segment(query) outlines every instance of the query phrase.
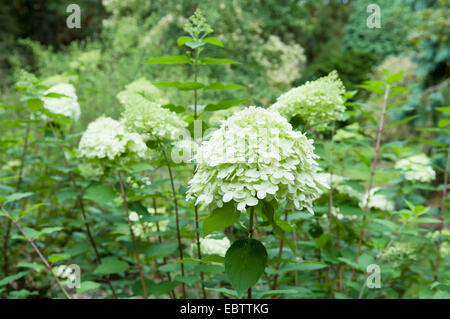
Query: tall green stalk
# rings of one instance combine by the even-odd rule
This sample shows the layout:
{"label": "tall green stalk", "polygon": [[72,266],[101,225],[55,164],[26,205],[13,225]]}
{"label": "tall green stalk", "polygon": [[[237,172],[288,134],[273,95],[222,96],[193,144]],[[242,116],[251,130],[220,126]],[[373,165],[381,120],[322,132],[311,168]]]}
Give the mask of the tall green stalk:
{"label": "tall green stalk", "polygon": [[[178,247],[179,251],[180,259],[181,261],[183,258],[183,249],[181,239],[181,235],[179,221],[179,217],[178,204],[176,192],[175,188],[173,175],[169,159],[168,159],[164,146],[161,146],[162,152],[167,165],[168,170],[170,179],[173,198],[175,210],[176,218],[176,227]],[[184,299],[186,299],[186,293],[185,284],[186,283],[182,282],[182,294]],[[181,275],[183,277],[185,276],[184,263],[180,263]]]}
{"label": "tall green stalk", "polygon": [[[365,229],[365,225],[367,217],[370,211],[369,207],[370,197],[371,189],[372,191],[376,167],[377,167],[379,154],[381,145],[381,138],[384,126],[384,121],[387,109],[387,104],[390,91],[391,87],[389,84],[386,84],[384,92],[382,110],[378,127],[377,132],[375,151],[374,159],[373,159],[368,188],[367,193],[367,197],[362,221],[362,225],[360,231],[357,249],[357,255],[356,253],[355,263],[357,263],[361,252],[361,247]],[[350,281],[352,281],[355,273],[355,269],[353,266]]]}

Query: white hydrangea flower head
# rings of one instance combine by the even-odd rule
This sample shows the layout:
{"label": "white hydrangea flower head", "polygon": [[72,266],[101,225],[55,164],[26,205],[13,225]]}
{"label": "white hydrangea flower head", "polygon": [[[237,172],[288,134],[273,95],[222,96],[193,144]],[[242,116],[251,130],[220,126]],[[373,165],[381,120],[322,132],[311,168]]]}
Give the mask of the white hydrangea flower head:
{"label": "white hydrangea flower head", "polygon": [[[371,196],[368,196],[368,192],[365,193],[362,198],[359,204],[359,206],[363,209],[367,206],[370,208],[377,209],[384,211],[390,211],[394,210],[395,206],[395,203],[387,198],[384,194],[377,193],[380,189],[379,187],[375,187],[370,190],[370,195]],[[369,204],[367,205],[367,203],[368,197],[369,197]]]}
{"label": "white hydrangea flower head", "polygon": [[106,117],[101,117],[89,124],[79,143],[78,152],[78,157],[88,160],[102,160],[119,161],[123,163],[133,160],[150,160],[154,155],[154,151],[149,149],[146,145],[143,137],[139,134],[127,131],[122,123],[113,119]]}
{"label": "white hydrangea flower head", "polygon": [[[231,244],[229,239],[225,236],[220,239],[216,238],[211,235],[209,235],[204,238],[200,238],[200,250],[203,255],[218,255],[224,257],[227,251]],[[195,244],[192,244],[191,251],[191,255],[196,256],[197,250]]]}
{"label": "white hydrangea flower head", "polygon": [[50,93],[53,93],[65,95],[64,97],[46,97],[42,98],[44,108],[45,108],[53,113],[63,115],[75,121],[79,119],[81,112],[80,107],[74,86],[70,84],[65,83],[61,83],[53,86],[44,92],[44,96]]}
{"label": "white hydrangea flower head", "polygon": [[293,206],[297,209],[305,208],[312,213],[312,203],[328,185],[316,177],[319,168],[316,160],[319,156],[314,153],[313,140],[307,138],[303,133],[294,131],[288,121],[277,112],[254,106],[249,107],[236,113],[227,120],[223,122],[221,128],[215,131],[209,140],[202,143],[195,157],[197,168],[195,175],[189,182],[190,188],[187,193],[187,198],[197,198],[196,202],[219,207],[228,202],[235,202],[239,211],[244,210],[248,206],[256,206],[260,200],[287,200],[289,208]]}
{"label": "white hydrangea flower head", "polygon": [[324,77],[318,79],[314,81],[310,81],[281,95],[277,100],[270,108],[278,112],[289,120],[296,116],[300,117],[311,126],[323,126],[335,120],[341,120],[345,109],[343,95],[345,92],[345,88],[336,71],[332,71],[331,73]]}
{"label": "white hydrangea flower head", "polygon": [[122,121],[128,130],[142,134],[147,140],[168,139],[176,139],[180,136],[182,131],[187,125],[177,114],[160,106],[167,103],[165,97],[161,95],[160,91],[145,79],[140,79],[128,85],[124,91],[120,92],[117,96],[118,100],[124,105],[125,109],[122,115]]}
{"label": "white hydrangea flower head", "polygon": [[431,165],[431,161],[426,155],[422,153],[423,154],[414,155],[396,162],[395,167],[396,169],[400,169],[403,173],[406,180],[413,182],[422,182],[426,183],[431,181],[435,179],[436,174]]}
{"label": "white hydrangea flower head", "polygon": [[[361,199],[363,194],[358,191],[354,189],[349,185],[345,183],[349,179],[345,177],[333,174],[332,178],[331,179],[331,184],[330,181],[330,174],[328,173],[322,172],[317,174],[317,178],[320,179],[329,185],[332,184],[334,190],[335,190],[341,194],[349,196],[350,198],[359,200]],[[322,194],[327,194],[329,193],[324,191]]]}

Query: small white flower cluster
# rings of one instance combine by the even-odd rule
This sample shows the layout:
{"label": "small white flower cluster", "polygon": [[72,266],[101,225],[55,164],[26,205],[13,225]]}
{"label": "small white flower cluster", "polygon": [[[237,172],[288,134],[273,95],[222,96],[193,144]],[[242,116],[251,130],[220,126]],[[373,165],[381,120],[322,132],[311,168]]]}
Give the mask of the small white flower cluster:
{"label": "small white flower cluster", "polygon": [[[227,251],[231,244],[229,239],[225,236],[221,239],[216,238],[211,235],[209,235],[204,238],[200,238],[200,248],[202,255],[218,255],[224,257]],[[197,256],[197,247],[194,242],[191,246],[191,256]]]}
{"label": "small white flower cluster", "polygon": [[400,170],[404,173],[405,179],[414,182],[418,181],[426,183],[434,180],[436,176],[435,172],[431,166],[431,162],[429,158],[424,154],[420,154],[396,161],[395,168]]}
{"label": "small white flower cluster", "polygon": [[177,114],[167,109],[161,107],[161,105],[167,104],[167,100],[158,89],[145,79],[140,79],[128,85],[124,91],[120,92],[117,96],[118,100],[124,105],[125,109],[122,115],[122,121],[129,130],[143,135],[146,140],[169,139],[175,140],[182,134],[182,130],[188,125]]}
{"label": "small white flower cluster", "polygon": [[[359,206],[363,209],[367,206],[370,208],[377,209],[384,211],[390,211],[394,210],[395,206],[394,202],[388,199],[387,199],[385,195],[378,193],[379,194],[375,193],[381,189],[378,187],[373,187],[370,192],[370,197],[367,192],[365,193],[362,198],[359,204]],[[368,196],[369,198],[369,203],[368,206],[367,204]]]}
{"label": "small white flower cluster", "polygon": [[293,206],[297,209],[305,208],[312,213],[312,203],[328,185],[315,177],[319,169],[316,161],[318,157],[314,152],[313,140],[308,139],[303,133],[294,131],[286,119],[277,112],[264,109],[260,107],[251,106],[235,114],[223,122],[221,128],[215,131],[209,140],[202,143],[196,155],[197,169],[195,175],[189,182],[190,188],[187,193],[187,198],[197,198],[196,203],[211,204],[220,207],[225,203],[232,201],[237,204],[237,210],[243,210],[248,206],[256,206],[260,200],[287,200],[289,207]]}
{"label": "small white flower cluster", "polygon": [[[142,136],[136,133],[129,132],[122,123],[107,117],[101,117],[89,124],[79,143],[78,152],[78,157],[88,161],[94,161],[93,163],[99,164],[99,161],[106,160],[113,162],[125,163],[132,160],[149,160],[154,156],[154,152],[147,147]],[[99,172],[102,171],[101,166],[97,165]]]}
{"label": "small white flower cluster", "polygon": [[56,114],[60,114],[73,120],[76,121],[78,120],[81,114],[80,106],[78,100],[74,86],[70,84],[65,83],[61,83],[53,86],[44,92],[44,95],[49,95],[47,94],[54,93],[64,95],[64,97],[46,97],[42,98],[44,108]]}
{"label": "small white flower cluster", "polygon": [[377,257],[382,261],[392,262],[394,266],[400,264],[403,262],[408,261],[412,261],[416,260],[416,253],[415,255],[416,248],[414,243],[406,242],[395,242],[392,246],[385,250],[380,253]]}
{"label": "small white flower cluster", "polygon": [[73,271],[73,269],[65,265],[62,265],[52,268],[52,273],[53,271],[54,275],[60,278],[68,279],[68,280],[73,282],[74,281],[77,279],[76,275]]}
{"label": "small white flower cluster", "polygon": [[336,71],[332,71],[330,74],[315,81],[308,82],[301,86],[292,89],[280,96],[270,109],[277,111],[289,120],[296,116],[300,117],[311,126],[323,126],[333,121],[342,119],[343,113],[345,110],[343,95],[345,92],[345,88]]}

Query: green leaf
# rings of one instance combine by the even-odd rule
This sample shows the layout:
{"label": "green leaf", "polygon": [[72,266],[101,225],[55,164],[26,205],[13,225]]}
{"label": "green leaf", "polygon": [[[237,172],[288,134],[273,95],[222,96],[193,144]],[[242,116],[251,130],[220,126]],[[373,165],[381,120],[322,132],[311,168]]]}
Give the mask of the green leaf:
{"label": "green leaf", "polygon": [[234,106],[242,104],[244,102],[248,101],[248,99],[241,99],[237,100],[229,100],[220,102],[216,104],[208,104],[205,108],[204,110],[207,111],[215,111],[220,110],[227,109]]}
{"label": "green leaf", "polygon": [[241,85],[235,84],[226,84],[219,82],[217,82],[204,87],[203,88],[204,91],[215,90],[223,90],[242,89],[246,89],[246,87]]}
{"label": "green leaf", "polygon": [[328,233],[322,233],[318,239],[317,237],[316,243],[316,247],[320,249],[324,247],[330,239],[331,237],[332,236]]}
{"label": "green leaf", "polygon": [[268,269],[266,270],[267,274],[271,275],[275,274],[279,274],[292,271],[311,271],[325,268],[328,266],[324,263],[320,262],[312,262],[304,261],[306,262],[296,263],[292,263],[284,265],[278,269]]}
{"label": "green leaf", "polygon": [[200,41],[192,41],[188,42],[184,44],[192,49],[196,49],[197,48],[205,45],[205,43]]}
{"label": "green leaf", "polygon": [[149,246],[145,249],[145,255],[147,258],[151,258],[162,257],[167,256],[173,253],[177,250],[178,246],[176,243],[163,243],[161,244],[153,244]]}
{"label": "green leaf", "polygon": [[444,127],[450,124],[450,118],[445,118],[447,119],[441,119],[438,123],[438,127]]}
{"label": "green leaf", "polygon": [[415,140],[419,142],[433,146],[442,147],[442,148],[446,148],[446,146],[447,145],[443,144],[433,141],[429,140],[420,138],[412,138],[412,140]]}
{"label": "green leaf", "polygon": [[80,284],[80,288],[77,289],[77,294],[80,294],[88,291],[95,290],[99,289],[101,286],[101,284],[96,282],[90,281],[85,281]]}
{"label": "green leaf", "polygon": [[223,264],[224,262],[224,257],[223,257],[219,255],[211,255],[202,258],[201,261],[207,263],[211,262],[212,263],[219,263]]}
{"label": "green leaf", "polygon": [[165,104],[167,105],[163,105],[160,107],[168,109],[173,112],[178,113],[183,113],[185,112],[185,108],[183,106],[179,105],[169,104]]}
{"label": "green leaf", "polygon": [[223,207],[217,208],[208,216],[203,220],[203,227],[202,225],[203,232],[203,236],[206,236],[214,231],[222,229],[235,224],[239,222],[239,218],[240,214],[236,209],[233,204],[229,203],[225,203]]}
{"label": "green leaf", "polygon": [[[262,205],[262,213],[270,224],[271,224],[274,234],[290,247],[290,248],[295,255],[296,251],[296,245],[286,237],[284,230],[278,225],[276,220],[275,219],[275,211],[271,203],[264,201],[263,200]],[[282,221],[277,221],[280,222]]]}
{"label": "green leaf", "polygon": [[105,185],[97,183],[98,184],[91,185],[86,191],[84,198],[88,199],[100,204],[107,204],[112,202],[117,196],[117,195],[112,187]]}
{"label": "green leaf", "polygon": [[202,64],[238,64],[239,62],[234,61],[230,59],[223,59],[213,58],[203,57],[205,58],[200,58],[199,63]]}
{"label": "green leaf", "polygon": [[7,285],[9,283],[19,279],[23,277],[29,273],[28,271],[22,271],[24,272],[20,272],[14,275],[11,275],[0,280],[0,287],[3,286]]}
{"label": "green leaf", "polygon": [[400,72],[398,73],[392,74],[387,77],[386,82],[387,84],[391,84],[395,82],[399,81],[403,79],[403,74],[406,72]]}
{"label": "green leaf", "polygon": [[64,97],[69,98],[69,96],[66,96],[68,95],[52,92],[49,93],[45,95],[45,97],[54,98],[60,98]]}
{"label": "green leaf", "polygon": [[237,298],[239,297],[234,290],[229,289],[225,288],[210,288],[206,287],[206,290],[209,291],[218,292],[230,297],[238,299]]}
{"label": "green leaf", "polygon": [[43,103],[40,99],[34,98],[27,100],[27,105],[30,110],[30,111],[35,112],[42,111],[43,109]]}
{"label": "green leaf", "polygon": [[377,125],[377,121],[373,115],[368,112],[361,110],[361,112],[372,124]]}
{"label": "green leaf", "polygon": [[225,258],[225,273],[227,276],[233,287],[240,295],[255,284],[263,273],[267,262],[267,252],[263,244],[257,240],[248,238],[250,239],[241,239],[233,243],[227,251]]}
{"label": "green leaf", "polygon": [[129,269],[129,265],[125,262],[117,259],[112,258],[105,262],[101,264],[95,269],[94,273],[104,275],[120,273],[125,271]]}
{"label": "green leaf", "polygon": [[22,110],[23,108],[22,106],[10,105],[8,105],[0,104],[0,108],[5,108],[17,110]]}
{"label": "green leaf", "polygon": [[437,107],[434,109],[440,112],[445,113],[449,115],[450,115],[450,106],[445,106],[447,107]]}
{"label": "green leaf", "polygon": [[375,93],[381,96],[382,95],[384,94],[384,88],[381,87],[376,85],[372,85],[368,83],[364,82],[367,84],[362,84],[358,86],[364,89]]}
{"label": "green leaf", "polygon": [[149,163],[141,162],[135,162],[127,165],[127,167],[131,169],[132,171],[140,173],[141,172],[147,170],[152,170],[154,166]]}
{"label": "green leaf", "polygon": [[193,39],[189,37],[185,36],[182,36],[178,38],[177,41],[178,46],[182,46],[188,42],[192,41]]}
{"label": "green leaf", "polygon": [[370,167],[371,165],[370,160],[365,157],[362,153],[355,149],[353,149],[353,151],[367,167]]}
{"label": "green leaf", "polygon": [[408,122],[416,118],[417,117],[419,116],[417,115],[413,115],[415,116],[411,116],[395,122],[389,124],[387,127],[394,127]]}
{"label": "green leaf", "polygon": [[340,206],[339,214],[340,212],[342,215],[349,216],[355,215],[358,216],[363,215],[363,211],[359,207],[345,206]]}
{"label": "green leaf", "polygon": [[182,276],[179,274],[174,277],[174,281],[180,282],[184,282],[186,285],[191,286],[195,284],[199,280],[197,275],[188,275]]}
{"label": "green leaf", "polygon": [[[147,293],[156,297],[163,295],[172,290],[177,286],[181,284],[180,282],[176,281],[166,281],[158,283],[154,283],[152,280],[144,279]],[[137,279],[132,286],[132,288],[133,294],[139,296],[143,296],[143,292],[141,280]]]}
{"label": "green leaf", "polygon": [[223,47],[224,47],[224,46],[221,40],[215,37],[207,37],[202,40],[202,41],[206,43],[208,43],[216,46]]}
{"label": "green leaf", "polygon": [[145,61],[144,63],[153,64],[188,64],[192,62],[192,60],[190,57],[183,55],[185,56],[170,56],[153,58]]}
{"label": "green leaf", "polygon": [[39,232],[31,228],[27,227],[23,227],[23,230],[26,236],[26,238],[30,239],[34,239],[38,237],[40,234]]}
{"label": "green leaf", "polygon": [[48,259],[51,263],[55,263],[59,261],[64,260],[70,257],[70,255],[68,254],[53,254],[49,256]]}
{"label": "green leaf", "polygon": [[46,266],[39,264],[27,262],[19,262],[16,267],[21,268],[29,268],[33,269],[37,271],[44,270]]}
{"label": "green leaf", "polygon": [[6,203],[17,201],[22,199],[25,198],[32,196],[34,194],[31,192],[27,192],[25,193],[15,193],[11,195],[6,198]]}
{"label": "green leaf", "polygon": [[158,86],[163,87],[175,88],[182,91],[191,90],[196,90],[200,89],[204,87],[204,84],[197,82],[156,82],[158,83],[153,83]]}

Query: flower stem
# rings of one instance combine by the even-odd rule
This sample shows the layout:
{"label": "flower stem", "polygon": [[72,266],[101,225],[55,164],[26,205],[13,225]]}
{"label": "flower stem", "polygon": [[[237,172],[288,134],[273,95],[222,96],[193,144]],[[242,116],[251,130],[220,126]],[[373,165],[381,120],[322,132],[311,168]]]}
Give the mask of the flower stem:
{"label": "flower stem", "polygon": [[[333,202],[333,168],[334,142],[335,124],[333,121],[331,136],[330,146],[329,167],[330,182],[329,199],[329,211],[328,215],[329,223],[329,233],[332,234],[333,219],[332,210],[334,205]],[[343,288],[342,275],[342,263],[339,262],[338,266],[339,284],[339,290],[341,293]],[[339,225],[337,221],[336,227],[337,231],[336,232],[337,237],[336,238],[336,246],[338,251],[340,252],[340,234]],[[326,277],[328,277],[328,273],[327,271]]]}
{"label": "flower stem", "polygon": [[[278,254],[278,258],[280,261],[282,257],[283,245],[283,241],[280,237],[280,242]],[[277,286],[277,281],[279,276],[278,272],[274,277],[274,281],[272,286],[272,290],[276,290]],[[289,210],[285,209],[284,220],[287,221],[288,217],[288,211]],[[275,267],[276,270],[279,270],[280,266],[280,262],[279,261]]]}
{"label": "flower stem", "polygon": [[[196,242],[198,258],[201,260],[202,258],[200,240],[199,227],[198,206],[196,203],[194,209],[195,210],[195,214],[194,218],[195,220],[196,236]],[[197,106],[198,108],[198,92],[197,90],[198,89],[194,90],[194,120],[198,120]],[[196,58],[194,62],[194,82],[197,82],[198,74],[198,63],[199,53],[196,49]],[[207,299],[207,296],[204,284],[204,273],[200,272],[201,283],[201,287],[204,300],[205,299]],[[196,166],[194,166],[194,173],[195,175]]]}
{"label": "flower stem", "polygon": [[[362,225],[360,231],[357,252],[355,260],[357,264],[361,252],[361,248],[365,227],[367,216],[369,212],[370,193],[372,189],[375,172],[377,166],[379,153],[381,144],[381,138],[384,125],[384,120],[386,112],[387,104],[388,99],[390,91],[390,86],[391,85],[387,84],[385,89],[383,101],[382,112],[381,114],[377,132],[375,153],[372,165],[367,193],[367,198],[363,216]],[[352,267],[352,272],[350,282],[352,281],[355,273],[355,269],[356,268]]]}
{"label": "flower stem", "polygon": [[[248,238],[252,238],[253,236],[253,229],[254,211],[254,207],[253,205],[250,209],[249,225],[248,230]],[[248,299],[252,299],[252,287],[248,288]]]}
{"label": "flower stem", "polygon": [[120,188],[125,210],[127,215],[127,219],[131,237],[132,238],[135,256],[136,261],[139,271],[142,286],[143,292],[145,299],[148,299],[144,276],[143,274],[142,267],[140,262],[138,250],[135,236],[129,216],[129,210],[125,192],[124,185],[121,172],[119,170],[118,174],[119,176]]}
{"label": "flower stem", "polygon": [[[152,198],[152,202],[155,216],[157,216],[157,208],[156,199],[154,198]],[[168,293],[171,298],[176,299],[176,296],[174,290],[172,290]],[[160,231],[159,223],[157,220],[155,223],[158,234]],[[158,235],[158,240],[159,244],[162,244],[162,239],[161,235]],[[169,272],[167,272],[167,277],[169,281],[172,281],[171,276]],[[163,265],[167,264],[167,258],[165,257],[163,257]]]}
{"label": "flower stem", "polygon": [[[179,219],[178,205],[176,193],[172,171],[169,159],[168,158],[164,149],[164,146],[162,146],[162,152],[167,165],[171,184],[172,191],[175,210],[176,218],[176,223],[177,239],[180,257],[180,260],[184,259],[183,258],[183,251],[180,232]],[[186,283],[182,282],[182,294],[184,299],[186,299],[186,293],[185,284]],[[184,269],[184,264],[180,263],[181,271],[181,275],[183,278],[185,274]]]}

